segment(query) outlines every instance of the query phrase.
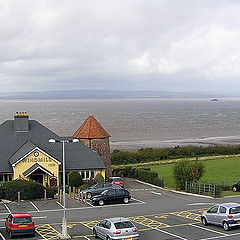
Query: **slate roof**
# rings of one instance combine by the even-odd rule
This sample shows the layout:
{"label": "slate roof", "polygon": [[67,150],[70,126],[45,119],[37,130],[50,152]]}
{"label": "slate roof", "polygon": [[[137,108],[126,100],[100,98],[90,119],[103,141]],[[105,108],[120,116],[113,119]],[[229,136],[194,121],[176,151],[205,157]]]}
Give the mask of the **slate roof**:
{"label": "slate roof", "polygon": [[[62,143],[57,143],[53,144],[48,142],[49,139],[53,139],[60,140],[61,138],[50,130],[38,122],[34,120],[29,120],[29,132],[15,132],[14,127],[14,120],[8,120],[0,125],[0,173],[12,173],[13,171],[11,163],[15,162],[17,158],[23,157],[28,150],[32,150],[36,146],[60,162],[62,162]],[[84,143],[78,142],[80,143],[65,143],[65,150],[66,170],[73,170],[102,169],[106,169],[98,153],[95,152],[83,144]],[[73,139],[70,136],[69,139]],[[61,170],[62,163],[60,167]]]}
{"label": "slate roof", "polygon": [[74,138],[82,139],[86,139],[109,138],[110,136],[106,131],[100,124],[93,116],[89,116],[85,121],[73,135]]}
{"label": "slate roof", "polygon": [[42,170],[46,173],[50,175],[51,176],[53,176],[53,174],[45,168],[39,164],[37,163],[36,163],[33,165],[25,171],[23,173],[24,176],[26,177],[33,172],[40,168]]}

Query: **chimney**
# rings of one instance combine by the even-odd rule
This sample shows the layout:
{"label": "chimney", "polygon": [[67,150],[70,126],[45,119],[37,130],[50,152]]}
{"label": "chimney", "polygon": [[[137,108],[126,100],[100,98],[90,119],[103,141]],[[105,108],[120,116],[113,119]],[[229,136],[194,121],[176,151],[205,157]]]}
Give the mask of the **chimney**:
{"label": "chimney", "polygon": [[26,112],[16,112],[16,115],[14,117],[14,128],[15,132],[25,132],[29,131],[29,125],[28,118],[29,118]]}

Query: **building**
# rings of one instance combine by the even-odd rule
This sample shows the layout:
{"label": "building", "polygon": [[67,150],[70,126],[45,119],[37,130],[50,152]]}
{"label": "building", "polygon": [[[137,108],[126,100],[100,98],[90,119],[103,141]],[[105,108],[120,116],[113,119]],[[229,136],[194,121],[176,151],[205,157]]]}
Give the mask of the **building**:
{"label": "building", "polygon": [[[29,116],[24,112],[17,112],[13,120],[8,120],[0,125],[0,181],[7,181],[17,179],[27,179],[36,181],[41,183],[45,186],[55,186],[61,184],[62,180],[62,143],[49,144],[49,139],[61,140],[63,139],[35,120],[29,120]],[[72,171],[79,171],[85,181],[95,177],[99,172],[105,178],[106,167],[101,159],[100,155],[81,142],[74,143],[66,142],[65,147],[66,173],[68,174]],[[72,140],[74,137],[68,137],[67,140]]]}
{"label": "building", "polygon": [[98,152],[106,168],[106,177],[110,177],[112,173],[111,169],[110,148],[109,140],[110,136],[106,131],[100,124],[93,116],[89,116],[85,121],[74,134],[73,137],[84,143],[87,146],[97,152]]}

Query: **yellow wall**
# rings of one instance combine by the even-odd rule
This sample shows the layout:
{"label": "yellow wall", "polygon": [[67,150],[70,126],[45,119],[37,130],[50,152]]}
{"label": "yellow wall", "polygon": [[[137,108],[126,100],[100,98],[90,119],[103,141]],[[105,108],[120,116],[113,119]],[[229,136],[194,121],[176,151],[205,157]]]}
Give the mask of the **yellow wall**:
{"label": "yellow wall", "polygon": [[[41,152],[42,151],[36,150],[26,157],[13,167],[13,170],[14,174],[13,179],[23,178],[24,179],[29,180],[29,178],[25,178],[23,175],[23,173],[33,165],[36,163],[37,163],[45,168],[53,174],[57,179],[57,185],[59,185],[59,167],[58,163],[54,160],[51,159],[46,155]],[[50,186],[50,176],[46,174],[44,174],[43,179],[43,185],[46,186],[45,178],[47,177],[48,186]],[[40,153],[39,154],[39,156],[35,157],[34,154],[36,152]]]}
{"label": "yellow wall", "polygon": [[104,178],[105,181],[105,177],[106,173],[105,169],[100,170],[102,169],[98,170],[95,170],[95,177],[99,172]]}

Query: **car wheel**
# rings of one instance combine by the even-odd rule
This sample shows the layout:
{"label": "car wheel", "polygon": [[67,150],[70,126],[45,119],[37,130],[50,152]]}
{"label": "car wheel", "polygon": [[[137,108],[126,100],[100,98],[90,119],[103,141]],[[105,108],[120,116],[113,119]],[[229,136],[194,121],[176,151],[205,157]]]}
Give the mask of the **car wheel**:
{"label": "car wheel", "polygon": [[227,231],[230,229],[229,224],[226,222],[224,222],[223,225],[224,230]]}
{"label": "car wheel", "polygon": [[102,206],[104,205],[104,201],[103,200],[99,200],[99,205]]}
{"label": "car wheel", "polygon": [[235,192],[238,190],[236,189],[238,188],[234,187],[231,189]]}
{"label": "car wheel", "polygon": [[93,233],[96,240],[98,238],[96,230],[94,228]]}
{"label": "car wheel", "polygon": [[201,217],[203,218],[201,219],[204,226],[205,224],[205,226],[208,225],[208,223],[205,217]]}
{"label": "car wheel", "polygon": [[92,198],[92,194],[91,193],[87,193],[87,199],[91,199]]}
{"label": "car wheel", "polygon": [[108,235],[106,239],[107,240],[111,240],[111,239]]}
{"label": "car wheel", "polygon": [[35,237],[35,231],[32,235],[32,237]]}
{"label": "car wheel", "polygon": [[10,239],[14,238],[13,237],[13,234],[12,233],[10,229],[9,234]]}
{"label": "car wheel", "polygon": [[128,198],[124,198],[124,202],[125,204],[129,203],[129,199]]}

